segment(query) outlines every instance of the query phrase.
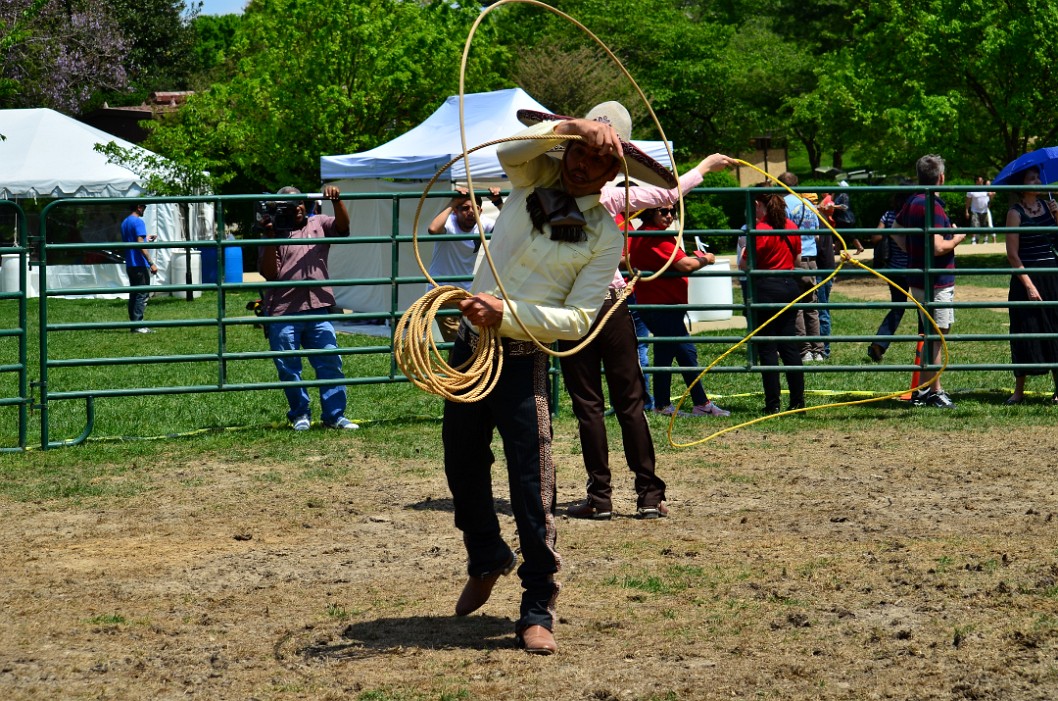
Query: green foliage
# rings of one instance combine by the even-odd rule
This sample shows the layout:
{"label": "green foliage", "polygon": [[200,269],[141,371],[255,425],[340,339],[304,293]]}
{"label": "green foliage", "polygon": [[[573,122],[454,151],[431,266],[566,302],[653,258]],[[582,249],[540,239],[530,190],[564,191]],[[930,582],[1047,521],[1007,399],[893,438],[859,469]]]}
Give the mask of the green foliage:
{"label": "green foliage", "polygon": [[93,150],[107,156],[108,162],[125,167],[146,178],[144,189],[151,194],[161,196],[208,194],[216,191],[230,175],[211,176],[205,163],[181,163],[160,157],[137,147],[125,148],[112,141],[105,144],[96,144]]}
{"label": "green foliage", "polygon": [[129,45],[124,64],[129,75],[132,89],[126,99],[126,104],[140,104],[151,91],[188,90],[191,72],[194,66],[196,35],[191,23],[198,14],[199,6],[192,1],[190,9],[185,6],[185,0],[109,0],[107,4]]}
{"label": "green foliage", "polygon": [[849,95],[845,108],[852,118],[848,136],[862,145],[869,160],[878,168],[906,167],[923,153],[936,152],[945,156],[953,173],[971,174],[995,169],[1036,144],[1052,143],[1058,128],[1054,95],[1054,66],[1058,60],[1058,38],[1052,30],[1058,20],[1058,7],[1047,0],[1030,0],[1016,4],[987,2],[983,0],[935,0],[912,4],[896,0],[859,5],[855,14],[856,42],[828,58],[831,66],[844,67],[841,73],[830,73],[826,86],[821,76],[820,89],[832,94],[840,90]]}
{"label": "green foliage", "polygon": [[[732,228],[731,222],[737,222],[744,219],[744,200],[737,196],[710,193],[705,195],[697,194],[685,199],[685,207],[686,213],[685,228],[691,230],[728,229]],[[737,188],[737,182],[732,174],[725,172],[709,173],[704,176],[701,188]],[[726,251],[733,251],[736,237],[730,234],[704,234],[700,237],[708,244],[713,252]]]}
{"label": "green foliage", "polygon": [[[342,0],[328,4],[283,0],[263,0],[250,4],[237,31],[232,50],[240,56],[234,78],[192,98],[177,118],[156,128],[146,146],[166,156],[189,153],[239,174],[238,184],[246,190],[273,190],[280,185],[318,183],[320,155],[367,150],[413,127],[433,111],[444,98],[458,91],[458,69],[464,41],[477,10],[444,2],[408,3],[391,0]],[[500,87],[505,51],[496,45],[492,31],[483,30],[468,65],[467,92]]]}
{"label": "green foliage", "polygon": [[194,67],[190,80],[191,88],[198,91],[207,90],[212,83],[225,81],[233,74],[236,57],[234,50],[237,31],[242,21],[242,15],[229,14],[219,16],[201,15],[193,19],[191,25],[195,35],[195,41],[192,49],[194,56]]}

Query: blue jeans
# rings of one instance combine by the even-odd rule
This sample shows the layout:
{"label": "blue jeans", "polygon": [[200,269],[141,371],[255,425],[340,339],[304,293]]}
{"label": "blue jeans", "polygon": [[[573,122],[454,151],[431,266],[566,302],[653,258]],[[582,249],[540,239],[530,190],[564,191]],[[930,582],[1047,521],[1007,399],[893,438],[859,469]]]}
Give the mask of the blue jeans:
{"label": "blue jeans", "polygon": [[[880,336],[891,336],[896,334],[906,310],[900,307],[890,309],[878,328],[876,334]],[[899,289],[889,286],[891,301],[895,303],[908,302],[907,297],[904,293],[908,288],[906,278],[894,275],[890,278],[895,284],[899,285]],[[883,352],[889,348],[890,339],[880,339],[874,342]]]}
{"label": "blue jeans", "polygon": [[[270,349],[274,351],[305,349],[338,349],[336,335],[330,321],[278,321],[267,324]],[[322,410],[322,420],[326,423],[332,423],[345,414],[347,398],[345,385],[336,384],[319,387]],[[315,371],[317,379],[343,380],[341,355],[310,355],[309,361]],[[309,396],[306,387],[292,387],[283,389],[289,405],[288,418],[292,420],[300,416],[311,416]],[[302,357],[293,355],[273,358],[281,382],[300,382],[302,378]],[[329,310],[319,309],[298,314],[327,314]]]}
{"label": "blue jeans", "polygon": [[[143,292],[129,292],[128,309],[128,316],[130,321],[142,321],[150,293],[144,290]],[[150,284],[150,268],[142,266],[134,266],[126,268],[130,286],[145,286]]]}
{"label": "blue jeans", "polygon": [[[663,337],[690,337],[685,324],[683,311],[653,310],[641,310],[641,317],[653,335]],[[675,360],[680,367],[696,368],[698,364],[696,345],[690,342],[654,342],[654,365],[658,367],[669,368]],[[661,409],[671,404],[671,381],[673,372],[658,370],[655,374],[654,391],[655,407]],[[707,395],[699,382],[691,388],[691,397],[694,405],[705,404],[708,400]],[[690,387],[700,371],[694,370],[682,373],[685,383]]]}
{"label": "blue jeans", "polygon": [[[493,392],[473,403],[445,401],[442,429],[445,473],[453,499],[455,526],[462,531],[468,558],[468,574],[475,578],[506,564],[512,552],[503,539],[492,489],[491,469],[495,459],[491,447],[494,431],[498,431],[503,443],[510,496],[509,507],[514,516],[523,561],[518,570],[523,589],[517,632],[537,624],[553,631],[554,625],[553,609],[559,586],[553,581],[561,562],[555,551],[556,533],[554,515],[556,488],[551,448],[552,436],[548,388],[548,356],[540,352],[512,356],[505,347],[503,368]],[[470,358],[472,349],[463,338],[456,338],[448,362],[454,367]]]}
{"label": "blue jeans", "polygon": [[[650,335],[650,331],[642,319],[638,310],[630,310],[631,316],[633,321],[636,335],[639,338],[645,338]],[[644,342],[637,342],[637,350],[640,367],[645,367],[649,365],[649,361],[648,344]],[[648,410],[654,408],[654,402],[650,390],[650,376],[642,372],[643,377],[645,394],[645,409]],[[637,303],[634,292],[627,300],[627,304],[633,305]]]}
{"label": "blue jeans", "polygon": [[[819,330],[820,336],[831,336],[831,319],[829,309],[825,308],[819,308]],[[829,297],[833,282],[831,281],[818,288],[816,292],[818,304],[829,304]],[[829,358],[830,354],[830,345],[829,341],[824,341],[824,357]],[[818,276],[817,281],[822,279],[830,274],[832,270],[825,270]]]}

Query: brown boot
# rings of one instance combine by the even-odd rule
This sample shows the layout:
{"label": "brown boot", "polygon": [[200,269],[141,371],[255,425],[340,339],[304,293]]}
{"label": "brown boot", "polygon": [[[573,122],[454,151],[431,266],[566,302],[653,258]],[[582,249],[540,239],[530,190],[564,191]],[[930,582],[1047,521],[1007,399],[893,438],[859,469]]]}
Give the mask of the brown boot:
{"label": "brown boot", "polygon": [[478,576],[469,576],[455,607],[456,616],[465,616],[477,610],[487,602],[494,586],[501,575],[509,574],[514,568],[516,561],[515,555],[511,553],[508,561],[502,566]]}
{"label": "brown boot", "polygon": [[557,646],[552,632],[541,625],[533,625],[526,628],[516,635],[518,645],[524,649],[528,654],[545,655],[549,655],[557,651]]}

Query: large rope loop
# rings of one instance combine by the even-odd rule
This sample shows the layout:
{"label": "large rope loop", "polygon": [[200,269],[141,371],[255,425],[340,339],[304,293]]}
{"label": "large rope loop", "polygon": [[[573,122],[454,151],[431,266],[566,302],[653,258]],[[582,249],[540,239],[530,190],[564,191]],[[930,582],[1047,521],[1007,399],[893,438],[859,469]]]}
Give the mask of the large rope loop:
{"label": "large rope loop", "polygon": [[[488,142],[471,148],[466,141],[464,105],[466,65],[473,39],[480,24],[487,15],[502,5],[516,3],[533,5],[546,10],[572,23],[591,38],[611,59],[630,82],[646,106],[663,141],[676,178],[675,160],[660,123],[644,93],[617,57],[602,41],[582,24],[568,15],[537,0],[500,0],[482,11],[472,26],[465,43],[460,69],[459,90],[459,117],[462,154],[441,167],[427,185],[418,203],[413,224],[413,246],[420,271],[435,288],[407,310],[397,325],[394,352],[398,365],[409,380],[422,389],[454,401],[471,402],[487,396],[496,383],[502,362],[500,340],[494,329],[479,329],[481,335],[466,366],[451,368],[440,355],[432,336],[432,323],[443,302],[436,301],[442,297],[449,302],[470,298],[469,294],[459,288],[437,287],[437,283],[429,274],[421,258],[418,245],[418,230],[422,207],[430,190],[441,175],[460,159],[464,160],[467,177],[467,189],[473,196],[474,184],[468,156],[476,150],[508,141],[534,139],[581,139],[572,135],[515,136]],[[565,351],[557,351],[539,341],[513,309],[509,310],[513,321],[538,349],[553,357],[568,357],[579,352],[594,340],[631,293],[640,276],[639,271],[633,270],[633,276],[612,307],[576,346]],[[509,298],[490,252],[479,213],[475,207],[474,214],[485,259],[491,270],[502,298]],[[668,262],[648,279],[654,279],[666,271],[676,255],[675,250]],[[681,243],[683,231],[681,215],[678,236]],[[684,202],[680,193],[679,203],[682,216]],[[626,199],[626,221],[630,218]],[[627,230],[624,234],[627,250]]]}

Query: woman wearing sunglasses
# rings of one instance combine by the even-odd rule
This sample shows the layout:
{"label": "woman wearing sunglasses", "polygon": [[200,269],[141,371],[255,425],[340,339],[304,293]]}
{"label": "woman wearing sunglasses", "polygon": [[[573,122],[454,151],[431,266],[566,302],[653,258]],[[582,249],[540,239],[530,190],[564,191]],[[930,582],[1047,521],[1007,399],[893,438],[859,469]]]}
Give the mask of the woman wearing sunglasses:
{"label": "woman wearing sunglasses", "polygon": [[[686,275],[715,262],[714,254],[695,251],[694,255],[688,255],[681,249],[677,249],[675,235],[636,235],[629,238],[629,261],[632,268],[647,271],[661,270],[675,249],[676,255],[665,276],[651,281],[640,281],[635,288],[637,303],[647,305],[687,305],[689,282]],[[655,337],[690,337],[684,321],[685,311],[681,309],[639,309],[641,317]],[[675,360],[682,368],[698,368],[698,359],[695,344],[689,341],[654,341],[654,366],[669,368]],[[722,409],[709,400],[700,383],[692,384],[697,376],[698,370],[688,370],[681,373],[690,390],[694,406],[689,414],[681,412],[682,416],[729,416],[730,412]],[[639,216],[643,223],[636,232],[661,232],[667,230],[673,222],[676,211],[668,207],[644,210]],[[677,411],[671,402],[671,379],[674,372],[658,370],[655,374],[655,411],[664,415],[671,415]]]}

